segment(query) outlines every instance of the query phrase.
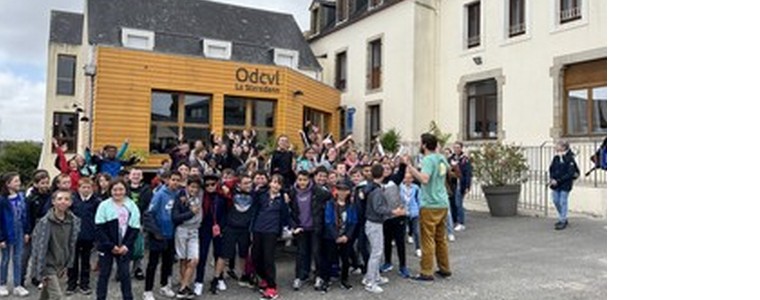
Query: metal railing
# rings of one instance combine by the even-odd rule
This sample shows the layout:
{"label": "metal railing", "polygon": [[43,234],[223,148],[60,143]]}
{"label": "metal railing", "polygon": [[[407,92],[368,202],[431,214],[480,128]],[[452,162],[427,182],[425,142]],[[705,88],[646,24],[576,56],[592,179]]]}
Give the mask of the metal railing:
{"label": "metal railing", "polygon": [[580,6],[575,7],[560,11],[560,22],[565,22],[574,20],[582,18],[581,17],[581,11]]}

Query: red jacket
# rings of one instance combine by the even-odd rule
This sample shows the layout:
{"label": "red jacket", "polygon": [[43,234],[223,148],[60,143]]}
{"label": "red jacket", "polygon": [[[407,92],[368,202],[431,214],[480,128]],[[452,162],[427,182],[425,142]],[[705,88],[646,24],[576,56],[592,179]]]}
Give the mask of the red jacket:
{"label": "red jacket", "polygon": [[71,179],[72,185],[72,191],[78,191],[78,182],[80,178],[80,174],[78,170],[73,170],[69,167],[68,162],[64,154],[63,150],[59,147],[56,148],[57,157],[56,164],[56,168],[60,170],[61,173],[69,175]]}

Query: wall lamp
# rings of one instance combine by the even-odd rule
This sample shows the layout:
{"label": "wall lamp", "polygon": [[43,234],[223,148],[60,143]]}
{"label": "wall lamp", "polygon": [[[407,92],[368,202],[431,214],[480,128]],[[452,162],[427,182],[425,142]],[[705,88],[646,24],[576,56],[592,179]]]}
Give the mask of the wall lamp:
{"label": "wall lamp", "polygon": [[482,63],[482,57],[480,56],[475,56],[477,57],[473,57],[473,60],[476,65],[481,65]]}

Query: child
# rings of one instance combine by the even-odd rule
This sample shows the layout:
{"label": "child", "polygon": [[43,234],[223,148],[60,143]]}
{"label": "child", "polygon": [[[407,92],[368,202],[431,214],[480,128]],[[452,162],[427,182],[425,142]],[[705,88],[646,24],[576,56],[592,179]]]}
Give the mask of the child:
{"label": "child", "polygon": [[180,287],[177,293],[179,298],[189,299],[194,297],[194,291],[189,288],[190,282],[199,259],[199,238],[198,231],[202,218],[201,203],[203,199],[203,194],[201,190],[202,183],[200,178],[196,176],[191,176],[188,180],[188,184],[186,190],[180,193],[180,201],[175,204],[172,210],[172,218],[176,226],[175,241],[177,258],[180,260]]}
{"label": "child", "polygon": [[[293,282],[293,290],[299,290],[302,286],[304,281],[308,279],[312,269],[312,259],[318,251],[324,220],[324,205],[332,197],[329,193],[316,185],[315,183],[310,180],[309,175],[306,171],[300,171],[297,176],[296,184],[290,192],[289,197],[292,201],[289,202],[292,217],[295,221],[295,229],[293,233],[297,244],[296,277]],[[321,287],[324,280],[317,276],[314,287]],[[318,260],[314,260],[317,266],[320,265]]]}
{"label": "child", "polygon": [[111,197],[99,205],[95,217],[96,234],[98,239],[99,264],[100,268],[96,294],[96,300],[105,300],[107,296],[108,284],[114,260],[117,265],[117,277],[121,284],[122,300],[133,300],[131,284],[129,273],[130,252],[133,246],[141,226],[139,209],[127,196],[127,183],[117,178],[111,182],[109,190]]}
{"label": "child", "polygon": [[[153,191],[148,185],[143,182],[143,171],[134,167],[128,174],[128,195],[135,203],[138,207],[141,215],[145,215],[144,214],[150,204],[153,195]],[[145,278],[142,267],[142,260],[144,256],[145,241],[144,234],[138,234],[132,254],[133,267],[133,272],[135,279],[144,280]]]}
{"label": "child", "polygon": [[[251,253],[246,260],[245,271],[244,275],[240,277],[238,284],[243,287],[247,287],[251,288],[255,287],[255,268],[254,257]],[[255,171],[253,177],[254,188],[254,192],[258,195],[262,195],[266,193],[269,183],[266,172],[264,171]],[[254,205],[256,202],[257,198],[254,198]]]}
{"label": "child", "polygon": [[29,241],[30,228],[27,218],[26,203],[24,199],[24,195],[20,192],[21,182],[19,174],[15,172],[10,172],[3,175],[0,182],[0,249],[2,249],[2,263],[0,267],[0,296],[8,296],[9,292],[7,288],[8,267],[12,251],[13,265],[14,284],[13,295],[24,297],[30,293],[22,286],[22,269],[24,269],[22,262],[22,256],[25,246]]}
{"label": "child", "polygon": [[[164,296],[171,298],[176,295],[168,283],[168,280],[171,274],[175,252],[174,245],[174,224],[172,218],[172,209],[178,196],[182,175],[178,172],[173,172],[170,176],[169,181],[156,192],[146,213],[146,221],[145,228],[148,233],[148,239],[150,251],[146,277],[144,296],[144,300],[153,300],[153,288],[156,271],[160,258],[162,267],[160,281],[161,286],[160,293]],[[146,222],[149,218],[152,222]]]}
{"label": "child", "polygon": [[[226,225],[222,232],[223,240],[223,254],[224,260],[222,263],[218,262],[215,268],[215,277],[211,284],[210,291],[215,294],[219,291],[224,291],[227,287],[222,275],[225,265],[234,259],[237,253],[237,263],[240,270],[244,269],[245,259],[249,253],[250,241],[250,233],[249,229],[253,211],[251,207],[253,203],[252,188],[252,178],[246,174],[241,174],[240,179],[232,195],[232,199],[233,207],[230,208],[227,215]],[[230,269],[234,270],[234,265],[230,262]]]}
{"label": "child", "polygon": [[[61,173],[54,178],[52,183],[53,187],[52,192],[60,190],[70,192],[74,192],[70,189],[72,189],[72,180],[69,175],[65,173]],[[46,215],[48,211],[52,208],[52,197],[43,205],[43,209],[42,216]]]}
{"label": "child", "polygon": [[137,159],[133,157],[126,161],[122,160],[122,158],[128,149],[129,139],[125,139],[125,140],[118,152],[116,146],[110,145],[106,145],[103,149],[104,157],[96,156],[92,156],[93,163],[97,165],[99,171],[108,174],[112,177],[116,177],[123,166],[130,166],[137,163]]}
{"label": "child", "polygon": [[68,150],[68,146],[65,142],[63,145],[59,145],[57,139],[53,139],[53,145],[55,149],[57,157],[56,162],[56,168],[61,171],[62,174],[66,174],[70,175],[72,184],[72,188],[76,190],[78,187],[78,182],[81,176],[79,170],[80,166],[76,159],[67,160],[64,153]]}
{"label": "child", "polygon": [[290,217],[288,204],[289,200],[287,194],[281,192],[284,179],[281,175],[275,174],[269,184],[269,189],[268,193],[259,194],[254,203],[254,211],[250,229],[253,234],[253,250],[252,257],[255,257],[256,273],[261,279],[259,286],[264,299],[274,299],[278,297],[276,280],[275,257],[275,251],[278,238],[281,236],[284,228],[292,227],[292,220]]}
{"label": "child", "polygon": [[413,183],[414,179],[410,172],[406,172],[403,183],[400,188],[401,198],[405,205],[407,211],[407,215],[409,219],[409,244],[413,243],[415,247],[415,256],[421,257],[421,251],[419,237],[419,219],[420,191],[419,186]]}
{"label": "child", "polygon": [[379,164],[372,165],[371,172],[373,179],[365,190],[369,192],[366,193],[367,200],[365,229],[370,245],[371,252],[366,273],[362,282],[365,286],[366,290],[373,293],[382,293],[383,289],[379,285],[387,284],[388,278],[380,276],[380,261],[383,255],[383,222],[394,217],[402,216],[406,213],[403,208],[399,207],[393,208],[383,192],[383,166]]}
{"label": "child", "polygon": [[[26,199],[27,207],[27,217],[29,224],[30,232],[33,231],[36,224],[47,212],[42,209],[50,200],[51,190],[51,186],[49,173],[45,170],[36,170],[32,175],[33,184],[31,189],[27,195]],[[29,265],[29,260],[31,255],[32,245],[27,245],[24,250],[22,266],[27,266]],[[25,286],[25,282],[27,267],[22,267],[21,273],[21,286]],[[39,286],[40,282],[36,278],[32,277],[31,280],[33,286]]]}
{"label": "child", "polygon": [[97,196],[101,199],[106,199],[110,198],[110,185],[112,178],[110,174],[104,173],[99,173],[95,178],[95,182],[97,185]]}
{"label": "child", "polygon": [[226,201],[219,192],[219,177],[214,175],[208,175],[204,177],[203,209],[201,226],[199,231],[200,247],[200,257],[196,272],[194,291],[197,296],[201,296],[202,292],[207,260],[210,248],[212,243],[214,248],[213,262],[221,261],[222,245],[221,228],[223,228],[226,221],[227,210]]}
{"label": "child", "polygon": [[73,294],[79,286],[81,294],[88,295],[91,293],[89,282],[90,276],[90,257],[94,245],[95,233],[95,215],[101,199],[94,195],[93,182],[90,178],[85,177],[80,179],[79,184],[79,192],[73,196],[72,212],[80,219],[81,225],[81,230],[77,236],[73,265],[68,271],[68,287],[66,291],[67,296]]}
{"label": "child", "polygon": [[60,280],[62,279],[67,269],[73,266],[75,254],[75,245],[81,226],[81,220],[74,215],[70,209],[72,202],[72,196],[70,191],[58,190],[52,196],[53,207],[40,221],[33,234],[32,264],[30,268],[33,277],[42,279],[44,287],[39,299],[64,299],[64,294]]}
{"label": "child", "polygon": [[[404,240],[407,224],[407,219],[406,214],[394,217],[385,221],[383,225],[385,263],[381,268],[381,272],[385,273],[390,271],[394,268],[391,262],[393,244],[394,240],[399,262],[399,275],[404,278],[409,278],[411,275],[406,265],[406,252]],[[406,208],[401,199],[399,186],[401,184],[406,173],[406,164],[400,164],[397,172],[393,175],[393,164],[389,161],[382,164],[383,172],[384,193],[389,205],[392,209],[397,207]]]}
{"label": "child", "polygon": [[328,290],[331,274],[331,264],[336,263],[339,257],[341,269],[340,276],[341,287],[349,291],[353,287],[348,283],[348,279],[350,248],[353,243],[354,232],[358,220],[355,206],[350,202],[351,184],[347,181],[343,181],[336,184],[337,196],[335,199],[328,202],[325,208],[325,227],[321,251],[321,259],[323,263],[320,267],[320,277],[325,279],[325,283],[318,289],[325,294]]}

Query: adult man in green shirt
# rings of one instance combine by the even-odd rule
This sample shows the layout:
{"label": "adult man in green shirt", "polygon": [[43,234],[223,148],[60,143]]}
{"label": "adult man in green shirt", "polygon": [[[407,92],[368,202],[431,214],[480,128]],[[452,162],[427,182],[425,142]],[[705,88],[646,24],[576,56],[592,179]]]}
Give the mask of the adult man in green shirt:
{"label": "adult man in green shirt", "polygon": [[[449,263],[446,225],[449,203],[445,183],[447,173],[450,167],[445,157],[437,152],[438,146],[437,138],[433,134],[426,133],[421,136],[422,151],[424,155],[421,164],[421,172],[415,168],[407,168],[410,172],[421,184],[422,193],[420,215],[420,224],[422,256],[420,264],[421,269],[420,274],[412,279],[419,281],[433,281],[433,259],[437,259],[438,269],[435,273],[444,278],[452,275]],[[405,157],[405,162],[409,164],[409,158]]]}

